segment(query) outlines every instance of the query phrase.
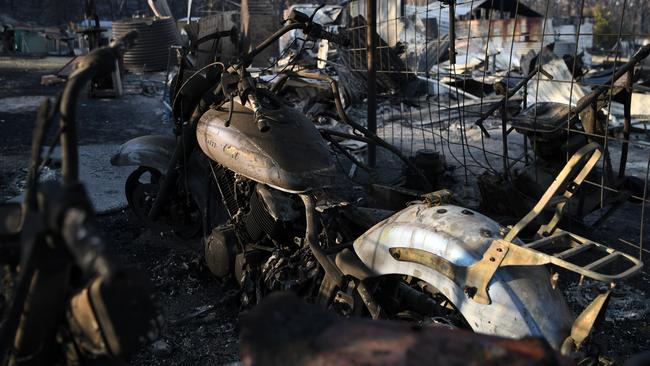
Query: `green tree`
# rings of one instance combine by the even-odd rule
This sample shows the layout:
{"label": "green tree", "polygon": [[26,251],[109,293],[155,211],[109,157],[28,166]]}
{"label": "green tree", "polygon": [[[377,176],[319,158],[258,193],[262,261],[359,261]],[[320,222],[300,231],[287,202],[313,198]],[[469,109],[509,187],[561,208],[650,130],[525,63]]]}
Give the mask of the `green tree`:
{"label": "green tree", "polygon": [[595,5],[592,9],[592,13],[594,21],[593,32],[594,46],[607,49],[613,48],[616,43],[617,36],[611,23],[610,20],[611,15],[608,9],[607,9],[601,5]]}

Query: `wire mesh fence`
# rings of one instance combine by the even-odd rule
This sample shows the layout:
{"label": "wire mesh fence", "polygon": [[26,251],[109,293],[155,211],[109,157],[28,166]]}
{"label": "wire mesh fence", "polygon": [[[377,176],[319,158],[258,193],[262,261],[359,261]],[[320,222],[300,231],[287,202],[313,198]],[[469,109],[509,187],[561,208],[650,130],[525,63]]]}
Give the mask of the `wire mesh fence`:
{"label": "wire mesh fence", "polygon": [[[648,253],[650,146],[650,61],[644,58],[650,50],[650,33],[639,11],[650,7],[642,1],[624,0],[609,8],[603,5],[607,2],[577,1],[468,0],[450,1],[403,0],[352,0],[346,7],[346,24],[351,43],[342,56],[342,63],[364,82],[369,82],[368,50],[374,55],[377,99],[376,107],[377,134],[412,156],[425,149],[436,152],[451,166],[459,183],[466,187],[478,187],[475,198],[484,210],[498,217],[521,217],[528,211],[575,151],[590,142],[598,142],[604,153],[595,170],[588,176],[579,195],[570,205],[565,225],[641,257]],[[374,50],[369,45],[368,6],[376,6],[376,39]],[[358,87],[360,100],[368,96],[365,89]]]}

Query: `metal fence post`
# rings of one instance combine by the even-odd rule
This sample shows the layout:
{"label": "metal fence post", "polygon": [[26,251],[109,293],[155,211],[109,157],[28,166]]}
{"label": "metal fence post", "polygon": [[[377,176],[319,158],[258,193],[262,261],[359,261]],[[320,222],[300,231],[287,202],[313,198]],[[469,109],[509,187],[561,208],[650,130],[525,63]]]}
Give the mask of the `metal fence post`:
{"label": "metal fence post", "polygon": [[[376,18],[377,13],[376,0],[366,0],[366,16],[367,20],[366,35],[367,71],[367,127],[372,133],[376,134],[377,130],[376,117],[376,56],[377,45]],[[368,165],[372,167],[376,166],[376,146],[373,144],[368,144]]]}

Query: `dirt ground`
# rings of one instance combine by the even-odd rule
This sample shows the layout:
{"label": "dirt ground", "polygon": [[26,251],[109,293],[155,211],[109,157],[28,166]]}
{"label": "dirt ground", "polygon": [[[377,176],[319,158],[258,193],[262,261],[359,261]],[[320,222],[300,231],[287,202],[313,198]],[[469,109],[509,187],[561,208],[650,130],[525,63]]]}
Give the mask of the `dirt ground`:
{"label": "dirt ground", "polygon": [[[134,365],[219,365],[238,361],[238,324],[239,304],[235,286],[231,283],[220,283],[200,261],[201,245],[199,240],[183,241],[167,233],[144,228],[127,209],[126,209],[98,217],[111,244],[110,252],[117,260],[149,272],[166,324],[161,339],[143,350],[128,362]],[[11,58],[0,58],[0,129],[0,201],[13,197],[20,192],[20,181],[24,177],[36,107],[43,96],[55,96],[61,89],[61,85],[46,87],[40,86],[40,76],[55,71],[68,60],[55,58],[18,60]],[[170,128],[161,105],[161,90],[144,88],[144,94],[131,95],[118,99],[84,99],[80,101],[79,117],[80,144],[119,144],[131,138],[146,134],[169,132]],[[635,353],[650,350],[650,322],[647,295],[649,279],[644,272],[615,290],[611,306],[615,310],[595,337],[603,352],[620,363]],[[598,289],[598,285],[588,285],[579,289],[566,283],[562,284],[576,313],[585,305],[585,297],[592,296]],[[601,228],[603,237],[611,230],[625,231],[617,222],[609,222],[610,228]],[[130,80],[136,84],[142,78],[134,75]],[[635,216],[637,208],[630,208],[630,214]]]}

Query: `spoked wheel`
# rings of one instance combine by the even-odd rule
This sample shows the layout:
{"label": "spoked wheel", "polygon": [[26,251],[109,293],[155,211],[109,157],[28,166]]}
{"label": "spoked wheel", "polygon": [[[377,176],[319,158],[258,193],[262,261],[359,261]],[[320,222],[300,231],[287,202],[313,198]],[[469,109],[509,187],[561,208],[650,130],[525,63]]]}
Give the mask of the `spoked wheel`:
{"label": "spoked wheel", "polygon": [[155,168],[141,166],[128,176],[125,186],[125,191],[128,204],[137,217],[148,226],[153,227],[162,227],[166,226],[172,230],[175,234],[182,238],[190,238],[196,236],[201,230],[201,215],[197,205],[192,198],[182,192],[177,192],[170,197],[159,218],[154,222],[150,220],[149,215],[160,188],[160,184],[162,180],[162,174]]}

